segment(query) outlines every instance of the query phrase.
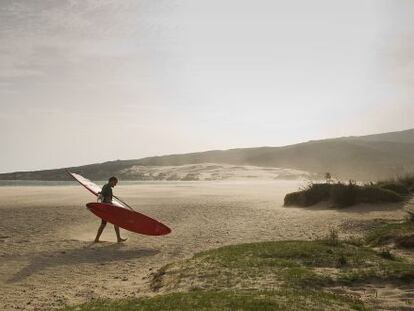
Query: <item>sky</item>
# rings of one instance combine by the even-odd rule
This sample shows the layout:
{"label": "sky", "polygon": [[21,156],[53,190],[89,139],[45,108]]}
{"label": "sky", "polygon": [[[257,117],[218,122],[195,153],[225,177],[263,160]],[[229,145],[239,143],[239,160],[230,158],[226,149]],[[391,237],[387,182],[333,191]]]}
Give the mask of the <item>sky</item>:
{"label": "sky", "polygon": [[0,172],[57,168],[121,159],[133,159],[149,156],[243,147],[278,146],[331,137],[370,134],[414,128],[414,1],[410,0],[208,0],[70,0],[0,0]]}

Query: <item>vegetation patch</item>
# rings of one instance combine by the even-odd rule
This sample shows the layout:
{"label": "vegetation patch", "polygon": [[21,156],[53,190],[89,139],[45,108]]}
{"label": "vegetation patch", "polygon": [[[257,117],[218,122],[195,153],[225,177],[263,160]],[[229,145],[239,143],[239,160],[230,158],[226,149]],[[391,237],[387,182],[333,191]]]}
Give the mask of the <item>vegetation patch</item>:
{"label": "vegetation patch", "polygon": [[74,307],[67,307],[64,311],[115,310],[125,311],[132,310],[341,310],[366,310],[375,309],[375,305],[370,302],[363,302],[359,297],[348,292],[335,292],[334,288],[358,285],[358,289],[369,283],[378,282],[405,284],[409,286],[414,283],[414,265],[398,257],[355,243],[338,240],[332,233],[326,240],[306,241],[281,241],[243,244],[224,247],[200,253],[187,260],[167,265],[153,274],[152,289],[160,294],[152,298],[113,300],[102,300]]}
{"label": "vegetation patch", "polygon": [[340,240],[336,230],[332,230],[325,239],[312,241],[277,241],[232,245],[199,253],[186,260],[166,265],[152,275],[150,288],[159,294],[155,297],[112,300],[100,300],[78,306],[66,307],[63,311],[117,310],[121,311],[144,310],[374,310],[388,307],[373,296],[363,298],[365,292],[377,288],[391,287],[397,289],[400,298],[392,301],[400,307],[405,307],[408,302],[404,299],[414,285],[414,264],[398,256],[385,246],[391,242],[407,241],[406,237],[412,237],[414,230],[414,222],[410,213],[405,222],[381,223],[370,230],[364,238],[344,240]]}
{"label": "vegetation patch", "polygon": [[406,186],[403,184],[399,182],[380,182],[382,183],[378,183],[378,185],[381,189],[385,189],[390,190],[400,195],[405,196],[410,194],[410,189]]}
{"label": "vegetation patch", "polygon": [[290,193],[285,196],[284,203],[285,206],[290,206],[294,205],[299,206],[304,206],[304,207],[313,205],[318,203],[322,201],[327,201],[330,197],[330,193],[331,185],[327,183],[323,184],[312,183],[306,188],[300,191]]}
{"label": "vegetation patch", "polygon": [[382,254],[368,247],[354,245],[346,242],[327,240],[319,240],[317,241],[283,241],[246,244],[231,246],[198,254],[195,258],[198,262],[202,261],[211,273],[215,268],[222,269],[240,275],[244,274],[251,269],[256,270],[255,275],[274,274],[274,280],[283,285],[305,287],[309,285],[314,286],[328,286],[334,283],[349,283],[349,281],[362,281],[368,277],[372,279],[393,281],[397,279],[403,281],[414,280],[414,268],[400,258],[385,258]]}
{"label": "vegetation patch", "polygon": [[129,311],[144,310],[148,311],[171,310],[189,311],[198,310],[249,310],[253,311],[262,310],[355,310],[366,310],[363,304],[349,297],[344,297],[330,293],[289,289],[266,291],[200,291],[162,295],[152,298],[117,300],[102,300],[74,307],[67,307],[64,311],[115,311]]}
{"label": "vegetation patch", "polygon": [[414,222],[411,218],[406,221],[402,222],[388,223],[379,225],[379,226],[374,228],[367,233],[366,238],[367,243],[372,246],[379,246],[394,245],[398,247],[405,248],[414,248]]}
{"label": "vegetation patch", "polygon": [[330,173],[325,173],[325,183],[311,183],[305,188],[299,191],[287,194],[284,200],[284,206],[310,206],[326,200],[336,207],[345,207],[354,205],[360,203],[390,203],[403,201],[409,197],[414,193],[414,174],[404,176],[375,183],[371,182],[366,184],[360,185],[352,181],[346,183],[338,182],[334,182]]}
{"label": "vegetation patch", "polygon": [[[167,269],[163,270],[162,278],[157,278],[158,288],[165,292],[170,292],[178,289],[190,292],[194,290],[199,291],[224,291],[228,290],[256,292],[261,291],[277,291],[281,293],[289,291],[302,295],[306,292],[312,301],[314,294],[331,294],[330,288],[356,285],[360,287],[373,282],[381,283],[414,284],[414,266],[404,260],[393,255],[389,257],[381,251],[377,251],[361,245],[337,240],[328,239],[315,241],[284,241],[244,244],[225,247],[200,253],[188,260],[170,265]],[[357,305],[363,308],[369,308],[354,297],[348,308]],[[338,296],[338,300],[344,303],[341,299],[349,296]],[[320,309],[330,309],[329,307],[320,305]],[[315,306],[321,303],[314,301]]]}
{"label": "vegetation patch", "polygon": [[400,202],[404,200],[404,196],[392,190],[380,187],[380,186],[371,184],[365,185],[358,185],[352,182],[346,183],[312,183],[303,190],[287,194],[284,200],[284,206],[302,206],[304,207],[313,205],[326,200],[336,207],[346,207],[361,203],[387,203]]}
{"label": "vegetation patch", "polygon": [[378,182],[379,185],[383,187],[394,187],[394,191],[402,194],[406,192],[406,190],[407,190],[412,193],[414,192],[414,174],[409,174],[407,175],[392,179]]}

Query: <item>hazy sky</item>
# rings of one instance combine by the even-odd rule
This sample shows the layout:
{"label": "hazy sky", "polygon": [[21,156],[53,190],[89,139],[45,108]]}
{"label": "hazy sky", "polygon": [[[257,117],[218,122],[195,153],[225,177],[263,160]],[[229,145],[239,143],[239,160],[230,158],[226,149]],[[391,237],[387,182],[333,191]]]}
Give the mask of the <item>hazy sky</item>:
{"label": "hazy sky", "polygon": [[216,149],[270,145],[275,146],[328,137],[366,134],[414,128],[414,0],[268,0],[170,0],[166,1],[110,0],[32,0],[28,1],[0,0],[0,133],[1,143],[0,172],[63,167],[111,160]]}

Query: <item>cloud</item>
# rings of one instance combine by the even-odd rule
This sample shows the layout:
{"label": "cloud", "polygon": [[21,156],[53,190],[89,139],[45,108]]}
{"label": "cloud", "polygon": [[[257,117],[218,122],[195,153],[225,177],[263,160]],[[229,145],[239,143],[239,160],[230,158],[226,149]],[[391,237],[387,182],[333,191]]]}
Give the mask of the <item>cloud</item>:
{"label": "cloud", "polygon": [[134,67],[134,62],[133,58],[138,59],[144,50],[158,44],[151,36],[159,30],[154,26],[161,21],[171,6],[168,1],[141,1],[129,0],[123,1],[103,0],[63,1],[59,0],[45,1],[41,0],[25,1],[3,1],[0,14],[0,81],[14,84],[20,82],[24,85],[26,81],[39,83],[43,82],[48,78],[52,78],[51,83],[56,83],[58,76],[62,83],[69,83],[78,79],[82,79],[88,74],[96,73],[99,77],[93,78],[99,80],[106,76],[116,80],[117,71],[113,69],[123,67],[127,61]]}
{"label": "cloud", "polygon": [[44,35],[59,36],[63,35],[74,37],[105,38],[115,36],[130,36],[136,34],[142,34],[164,18],[174,5],[174,1],[128,0],[119,1],[115,0],[88,0],[68,1],[54,0],[50,1],[38,0],[24,1],[10,0],[3,1],[0,13],[0,33],[4,36],[13,36],[17,35],[28,36],[40,36]]}

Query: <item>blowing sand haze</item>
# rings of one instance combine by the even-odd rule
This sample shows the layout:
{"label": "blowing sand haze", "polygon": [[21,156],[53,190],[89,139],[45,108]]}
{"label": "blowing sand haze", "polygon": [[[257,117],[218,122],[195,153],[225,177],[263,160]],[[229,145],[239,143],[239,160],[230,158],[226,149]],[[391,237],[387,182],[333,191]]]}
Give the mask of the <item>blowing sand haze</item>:
{"label": "blowing sand haze", "polygon": [[1,239],[0,250],[3,264],[0,271],[2,292],[1,310],[12,310],[22,308],[28,310],[40,310],[89,301],[94,298],[116,298],[153,296],[150,286],[151,274],[162,266],[173,261],[188,258],[197,252],[225,245],[249,242],[277,240],[312,240],[327,235],[332,227],[345,228],[348,223],[362,223],[366,220],[377,219],[400,219],[405,212],[397,206],[366,206],[344,210],[289,208],[282,207],[284,194],[297,189],[301,182],[295,181],[264,182],[213,183],[209,182],[160,184],[145,184],[120,186],[118,191],[121,196],[142,212],[150,214],[174,228],[171,234],[162,238],[128,234],[128,243],[118,245],[112,232],[104,232],[102,244],[94,244],[93,240],[96,230],[96,218],[84,208],[84,203],[94,197],[75,186],[37,187],[0,187]]}
{"label": "blowing sand haze", "polygon": [[[105,0],[38,1],[0,0],[0,310],[57,311],[128,310],[414,310],[414,176],[414,95],[412,84],[414,73],[414,1],[400,0],[195,1]],[[88,193],[72,180],[67,171],[89,178]]]}

